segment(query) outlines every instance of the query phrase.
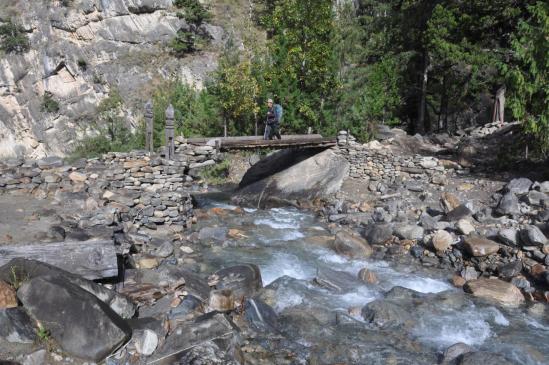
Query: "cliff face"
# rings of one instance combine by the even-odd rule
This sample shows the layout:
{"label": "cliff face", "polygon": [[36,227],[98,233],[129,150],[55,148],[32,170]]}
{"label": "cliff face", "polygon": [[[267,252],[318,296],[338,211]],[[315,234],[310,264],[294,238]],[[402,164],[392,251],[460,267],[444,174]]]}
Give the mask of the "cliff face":
{"label": "cliff face", "polygon": [[[223,43],[223,29],[210,25],[203,25],[201,31],[209,34],[212,44],[209,51],[204,51],[182,59],[175,58],[169,54],[167,44],[180,28],[189,29],[184,20],[177,17],[171,0],[76,0],[68,1],[44,0],[30,1],[2,0],[5,6],[9,5],[10,12],[9,17],[16,19],[26,30],[30,43],[30,50],[22,54],[4,54],[0,60],[0,158],[19,156],[40,157],[51,155],[63,155],[71,150],[77,140],[94,127],[97,105],[103,98],[107,97],[111,88],[117,88],[126,105],[126,118],[130,124],[135,123],[142,112],[142,104],[151,96],[153,89],[165,78],[179,78],[200,87],[207,73],[217,68],[217,47]],[[59,105],[59,112],[49,112],[42,110],[43,95],[48,92]]]}

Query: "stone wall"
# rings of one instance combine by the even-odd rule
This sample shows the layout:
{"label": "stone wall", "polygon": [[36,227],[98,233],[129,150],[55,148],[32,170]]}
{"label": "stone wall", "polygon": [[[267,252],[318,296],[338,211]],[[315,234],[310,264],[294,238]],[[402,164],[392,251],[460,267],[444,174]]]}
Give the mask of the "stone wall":
{"label": "stone wall", "polygon": [[341,132],[338,136],[338,144],[336,150],[348,160],[351,166],[349,174],[350,178],[365,180],[371,182],[373,189],[377,189],[378,183],[382,183],[387,185],[409,180],[420,180],[439,185],[444,185],[448,182],[446,176],[450,169],[460,169],[459,165],[450,161],[442,160],[432,156],[425,156],[417,154],[412,155],[395,152],[389,143],[382,143],[375,141],[364,144],[358,143],[354,137],[345,132]]}
{"label": "stone wall", "polygon": [[222,158],[213,147],[188,145],[181,138],[176,141],[176,155],[174,160],[167,160],[158,155],[149,156],[145,151],[135,151],[127,153],[107,153],[100,158],[77,161],[69,164],[59,157],[50,157],[39,160],[27,160],[13,159],[0,162],[0,194],[11,193],[30,194],[39,199],[51,198],[61,202],[69,201],[82,211],[79,225],[84,227],[104,224],[108,225],[117,220],[121,222],[131,222],[138,227],[142,225],[152,228],[160,224],[177,224],[186,225],[192,215],[192,203],[188,192],[196,182],[194,177],[201,168],[214,164]]}

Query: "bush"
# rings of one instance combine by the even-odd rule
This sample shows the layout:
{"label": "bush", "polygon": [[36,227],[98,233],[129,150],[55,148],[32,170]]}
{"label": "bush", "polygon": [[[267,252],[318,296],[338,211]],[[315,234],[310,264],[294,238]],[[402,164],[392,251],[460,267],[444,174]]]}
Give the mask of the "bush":
{"label": "bush", "polygon": [[221,162],[214,165],[207,166],[201,171],[199,175],[208,183],[214,185],[218,185],[224,183],[229,174],[230,160],[226,159]]}
{"label": "bush", "polygon": [[174,54],[179,57],[182,57],[189,53],[193,52],[197,50],[195,40],[196,42],[196,36],[194,33],[180,29],[177,33],[174,39],[170,42],[170,46]]}
{"label": "bush", "polygon": [[59,103],[55,100],[51,94],[46,92],[43,96],[42,103],[42,111],[44,111],[48,113],[54,113],[58,112],[60,108]]}
{"label": "bush", "polygon": [[83,71],[86,71],[87,69],[87,64],[86,60],[85,60],[81,58],[77,60],[77,64],[79,68]]}
{"label": "bush", "polygon": [[9,20],[7,23],[0,25],[0,48],[7,53],[23,53],[29,50],[30,46],[28,38],[23,27]]}
{"label": "bush", "polygon": [[98,157],[107,152],[127,152],[136,149],[143,149],[145,144],[145,136],[143,122],[140,126],[134,133],[126,125],[124,120],[119,115],[124,102],[116,89],[112,89],[108,97],[102,100],[98,107],[100,126],[96,131],[96,135],[85,138],[78,143],[71,157],[75,159],[82,158]]}
{"label": "bush", "polygon": [[183,10],[183,13],[178,12],[177,16],[184,19],[187,23],[199,26],[205,21],[209,20],[211,17],[211,15],[207,9],[197,0],[175,0],[174,3],[175,6]]}

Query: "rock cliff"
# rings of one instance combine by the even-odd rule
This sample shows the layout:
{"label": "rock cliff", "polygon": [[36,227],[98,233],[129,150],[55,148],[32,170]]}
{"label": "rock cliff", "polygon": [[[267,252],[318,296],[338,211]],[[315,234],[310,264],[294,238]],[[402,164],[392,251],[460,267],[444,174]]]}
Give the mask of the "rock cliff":
{"label": "rock cliff", "polygon": [[[97,106],[113,87],[118,90],[126,105],[126,120],[135,126],[139,116],[142,102],[150,97],[153,90],[163,79],[178,78],[200,88],[207,73],[217,67],[217,46],[223,43],[223,30],[219,27],[207,24],[199,29],[210,36],[212,45],[208,50],[180,59],[170,56],[167,44],[180,29],[190,29],[183,19],[178,18],[171,0],[113,0],[29,1],[1,0],[0,5],[9,11],[0,17],[0,22],[15,19],[24,29],[29,39],[30,50],[22,54],[2,54],[0,60],[0,158],[23,156],[37,158],[49,155],[63,155],[70,151],[75,142],[94,127]],[[47,93],[60,105],[57,112],[45,112],[42,107],[43,97]]]}

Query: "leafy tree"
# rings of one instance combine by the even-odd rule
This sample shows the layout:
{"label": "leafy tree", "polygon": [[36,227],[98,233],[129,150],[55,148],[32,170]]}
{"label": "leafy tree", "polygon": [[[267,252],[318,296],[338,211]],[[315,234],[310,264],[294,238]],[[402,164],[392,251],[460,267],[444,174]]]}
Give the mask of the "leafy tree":
{"label": "leafy tree", "polygon": [[253,134],[253,128],[255,125],[255,116],[259,110],[257,102],[257,97],[259,93],[259,85],[253,74],[252,63],[249,59],[240,60],[235,47],[229,43],[224,55],[221,59],[219,67],[214,76],[214,82],[210,90],[218,98],[220,110],[223,121],[224,133],[233,135],[242,133],[247,134]]}
{"label": "leafy tree", "polygon": [[515,117],[524,121],[526,133],[533,135],[537,143],[534,147],[545,155],[549,152],[549,3],[540,1],[528,8],[529,18],[521,20],[518,26],[518,30],[512,39],[512,48],[517,63],[507,71],[512,90],[512,94],[509,103]]}

